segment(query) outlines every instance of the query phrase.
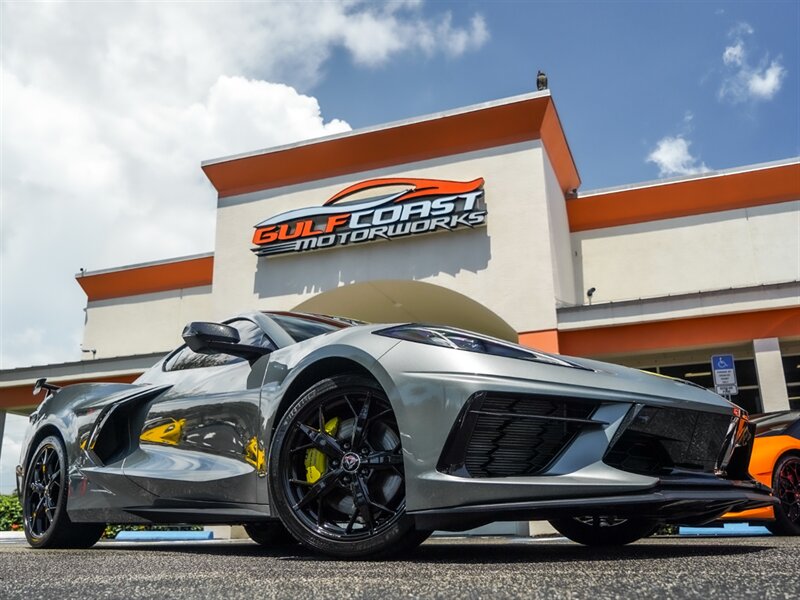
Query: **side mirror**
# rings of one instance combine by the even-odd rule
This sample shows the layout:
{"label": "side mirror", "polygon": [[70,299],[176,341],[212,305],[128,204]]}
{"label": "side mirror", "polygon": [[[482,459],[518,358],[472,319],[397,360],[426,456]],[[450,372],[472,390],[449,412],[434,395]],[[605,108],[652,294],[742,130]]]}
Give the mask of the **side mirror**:
{"label": "side mirror", "polygon": [[227,354],[241,357],[249,360],[253,360],[272,351],[267,348],[240,344],[240,337],[237,329],[228,325],[210,322],[192,322],[185,327],[182,334],[183,339],[189,348],[196,353],[209,355],[218,354]]}

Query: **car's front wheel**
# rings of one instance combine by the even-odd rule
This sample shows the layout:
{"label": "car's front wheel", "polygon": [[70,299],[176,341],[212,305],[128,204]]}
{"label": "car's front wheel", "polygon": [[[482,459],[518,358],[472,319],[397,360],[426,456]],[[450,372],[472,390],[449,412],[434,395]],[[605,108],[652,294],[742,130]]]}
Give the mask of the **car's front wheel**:
{"label": "car's front wheel", "polygon": [[631,543],[654,533],[658,526],[657,522],[646,519],[623,519],[607,516],[588,516],[550,520],[551,525],[560,533],[569,539],[578,543],[590,546],[617,546]]}
{"label": "car's front wheel", "polygon": [[389,400],[377,383],[362,376],[344,375],[323,380],[311,387],[288,409],[277,427],[272,444],[270,462],[270,487],[273,506],[291,534],[309,548],[340,558],[382,558],[416,546],[428,536],[427,532],[417,532],[405,509],[405,476],[399,429]]}
{"label": "car's front wheel", "polygon": [[91,524],[73,523],[68,516],[66,508],[68,492],[67,463],[63,442],[57,436],[49,436],[42,440],[33,453],[26,467],[25,476],[21,495],[23,514],[24,531],[29,544],[35,548],[83,548],[92,546],[99,540],[105,528],[105,524]]}
{"label": "car's front wheel", "polygon": [[783,457],[777,462],[773,471],[773,493],[781,502],[774,507],[775,521],[765,525],[774,535],[800,535],[800,456],[790,454]]}

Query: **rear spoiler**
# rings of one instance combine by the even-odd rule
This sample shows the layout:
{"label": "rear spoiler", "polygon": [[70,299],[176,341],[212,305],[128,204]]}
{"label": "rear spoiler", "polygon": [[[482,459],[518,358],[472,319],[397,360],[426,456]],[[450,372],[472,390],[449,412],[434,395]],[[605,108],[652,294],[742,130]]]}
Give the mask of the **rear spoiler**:
{"label": "rear spoiler", "polygon": [[33,390],[33,395],[36,396],[44,389],[48,391],[48,393],[54,393],[62,388],[59,386],[47,383],[46,377],[37,379],[34,385]]}

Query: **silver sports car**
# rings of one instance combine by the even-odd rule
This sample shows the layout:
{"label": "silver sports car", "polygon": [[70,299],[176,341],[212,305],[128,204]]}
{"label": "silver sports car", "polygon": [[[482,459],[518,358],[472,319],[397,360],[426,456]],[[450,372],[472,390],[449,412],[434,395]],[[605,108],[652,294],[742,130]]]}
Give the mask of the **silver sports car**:
{"label": "silver sports car", "polygon": [[704,523],[725,513],[774,504],[768,488],[752,480],[746,471],[754,435],[745,412],[715,394],[690,383],[605,363],[549,354],[470,332],[421,324],[368,325],[344,319],[286,312],[253,312],[222,323],[192,322],[183,332],[184,343],[131,384],[74,384],[61,389],[41,379],[36,386],[48,393],[31,418],[17,473],[27,538],[32,547],[87,547],[98,541],[106,523],[170,523],[243,524],[254,541],[267,545],[300,543],[337,558],[378,558],[414,547],[434,530],[465,530],[495,521],[547,519],[567,537],[585,544],[625,544],[650,534],[661,523]]}

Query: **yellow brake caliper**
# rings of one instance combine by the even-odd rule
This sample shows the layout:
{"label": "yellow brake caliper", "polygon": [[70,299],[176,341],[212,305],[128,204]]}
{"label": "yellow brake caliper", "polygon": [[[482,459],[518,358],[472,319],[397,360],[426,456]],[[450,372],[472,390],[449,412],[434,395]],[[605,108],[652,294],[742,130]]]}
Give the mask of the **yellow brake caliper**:
{"label": "yellow brake caliper", "polygon": [[[324,453],[314,448],[307,450],[305,457],[304,464],[306,468],[306,481],[313,484],[318,481],[327,468],[327,458]],[[335,437],[338,432],[339,422],[339,417],[334,417],[325,423],[324,428],[327,434]]]}

